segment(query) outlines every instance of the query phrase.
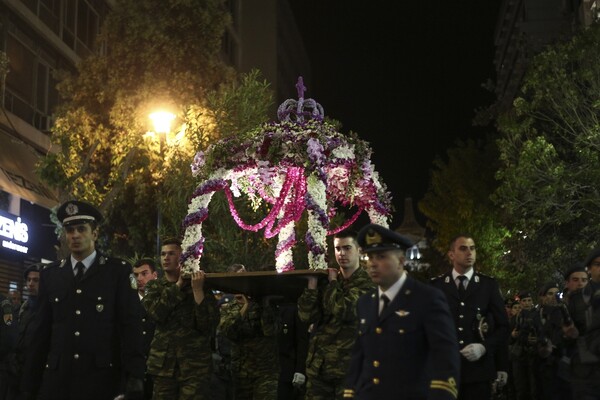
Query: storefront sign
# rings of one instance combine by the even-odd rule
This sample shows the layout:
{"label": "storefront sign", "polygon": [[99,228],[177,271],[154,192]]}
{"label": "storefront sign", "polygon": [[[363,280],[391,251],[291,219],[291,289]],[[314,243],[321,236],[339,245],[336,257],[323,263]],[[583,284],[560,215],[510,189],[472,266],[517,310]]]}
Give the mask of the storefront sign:
{"label": "storefront sign", "polygon": [[5,212],[0,211],[0,243],[1,247],[21,253],[28,253],[29,229],[27,224],[21,220],[21,218]]}

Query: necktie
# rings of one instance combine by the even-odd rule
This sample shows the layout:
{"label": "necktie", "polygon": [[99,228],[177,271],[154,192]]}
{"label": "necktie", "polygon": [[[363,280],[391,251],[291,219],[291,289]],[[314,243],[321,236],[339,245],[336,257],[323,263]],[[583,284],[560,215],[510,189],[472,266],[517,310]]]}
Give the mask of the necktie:
{"label": "necktie", "polygon": [[80,282],[83,276],[85,271],[85,267],[83,263],[81,262],[77,262],[75,267],[76,271],[75,277],[75,281],[78,283]]}
{"label": "necktie", "polygon": [[467,276],[461,275],[457,277],[459,279],[458,290],[459,296],[462,300],[465,296],[466,290],[465,285],[465,281],[469,278],[465,277]]}
{"label": "necktie", "polygon": [[381,310],[380,315],[382,314],[388,305],[390,301],[390,299],[384,294],[381,295],[381,299],[383,302],[383,306]]}

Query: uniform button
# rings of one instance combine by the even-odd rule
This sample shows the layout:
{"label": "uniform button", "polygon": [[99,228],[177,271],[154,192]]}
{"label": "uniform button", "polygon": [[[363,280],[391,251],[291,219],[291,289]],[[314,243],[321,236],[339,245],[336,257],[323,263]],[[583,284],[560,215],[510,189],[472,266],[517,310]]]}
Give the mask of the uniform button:
{"label": "uniform button", "polygon": [[81,332],[78,331],[74,332],[74,335],[78,337],[79,335],[80,337],[80,333]]}
{"label": "uniform button", "polygon": [[458,327],[458,330],[462,332],[464,328],[462,327]]}
{"label": "uniform button", "polygon": [[142,318],[142,322],[146,322],[146,318]]}
{"label": "uniform button", "polygon": [[460,320],[461,319],[465,317],[463,315],[459,315]]}
{"label": "uniform button", "polygon": [[373,383],[376,385],[378,385],[380,382],[379,378],[373,378]]}
{"label": "uniform button", "polygon": [[403,334],[405,332],[404,329],[400,329],[399,332],[401,334]]}
{"label": "uniform button", "polygon": [[465,341],[461,340],[460,339],[459,344],[464,344],[464,342]]}
{"label": "uniform button", "polygon": [[82,292],[82,290],[81,289],[77,289],[76,292],[77,294],[81,294]]}
{"label": "uniform button", "polygon": [[76,310],[75,313],[76,315],[80,315],[81,313],[81,311],[80,310]]}
{"label": "uniform button", "polygon": [[376,360],[374,361],[373,362],[373,366],[376,368],[380,366],[380,362]]}
{"label": "uniform button", "polygon": [[142,334],[145,335],[146,335],[146,331],[143,331]]}
{"label": "uniform button", "polygon": [[381,334],[382,332],[382,328],[378,327],[375,329],[375,331],[377,334]]}
{"label": "uniform button", "polygon": [[79,359],[79,354],[74,354],[74,359]]}
{"label": "uniform button", "polygon": [[461,307],[462,306],[465,306],[465,303],[464,302],[460,302]]}
{"label": "uniform button", "polygon": [[57,298],[55,298],[54,301],[57,302],[60,300]]}

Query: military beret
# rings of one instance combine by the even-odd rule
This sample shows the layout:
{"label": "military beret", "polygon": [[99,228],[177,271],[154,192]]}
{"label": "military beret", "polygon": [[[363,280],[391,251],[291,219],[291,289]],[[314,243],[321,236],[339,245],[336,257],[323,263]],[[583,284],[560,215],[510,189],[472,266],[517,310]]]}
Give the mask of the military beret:
{"label": "military beret", "polygon": [[540,288],[539,292],[539,296],[545,296],[548,291],[553,288],[555,288],[559,289],[559,285],[555,282],[548,282]]}
{"label": "military beret", "polygon": [[589,253],[584,262],[584,266],[585,266],[589,267],[593,260],[599,257],[600,257],[600,248],[596,248]]}
{"label": "military beret", "polygon": [[569,281],[570,275],[576,272],[587,272],[584,264],[580,262],[577,262],[574,264],[568,269],[565,271],[564,276],[565,281]]}
{"label": "military beret", "polygon": [[396,232],[376,224],[369,224],[361,229],[358,234],[357,240],[362,252],[368,253],[369,252],[393,250],[405,250],[413,246],[413,243],[407,238],[401,235]]}
{"label": "military beret", "polygon": [[532,298],[532,296],[530,292],[525,290],[518,293],[517,297],[519,301],[526,298]]}
{"label": "military beret", "polygon": [[62,204],[57,211],[57,217],[64,227],[65,226],[95,221],[99,224],[103,221],[103,217],[99,210],[90,204],[85,202],[72,200],[73,201],[68,201]]}

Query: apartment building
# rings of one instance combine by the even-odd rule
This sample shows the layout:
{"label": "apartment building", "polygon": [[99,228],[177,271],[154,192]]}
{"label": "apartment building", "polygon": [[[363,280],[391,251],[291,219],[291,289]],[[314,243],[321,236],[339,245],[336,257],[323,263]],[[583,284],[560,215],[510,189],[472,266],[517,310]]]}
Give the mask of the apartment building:
{"label": "apartment building", "polygon": [[[94,40],[115,0],[0,0],[0,53],[0,74],[1,85],[0,140],[0,292],[5,294],[12,289],[23,289],[22,271],[33,262],[56,259],[56,242],[55,225],[49,220],[50,209],[58,205],[58,193],[43,183],[35,174],[34,167],[40,156],[56,150],[51,144],[50,133],[53,121],[53,111],[59,101],[52,72],[59,70],[74,70],[77,62],[94,51]],[[239,0],[229,0],[225,2],[235,21],[223,38],[223,56],[242,73],[259,68],[276,93],[276,103],[272,112],[274,119],[277,105],[288,97],[296,98],[295,84],[298,76],[303,75],[306,82],[310,82],[310,65],[287,1],[265,0],[246,2]]]}
{"label": "apartment building", "polygon": [[600,1],[596,0],[503,0],[496,25],[495,40],[495,52],[494,61],[496,72],[496,89],[497,103],[500,111],[504,110],[511,105],[517,94],[528,65],[533,56],[543,50],[544,46],[572,35],[579,29],[590,25],[598,16]]}

